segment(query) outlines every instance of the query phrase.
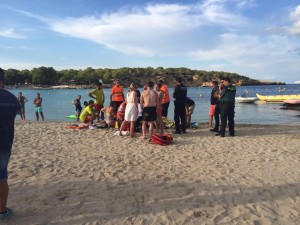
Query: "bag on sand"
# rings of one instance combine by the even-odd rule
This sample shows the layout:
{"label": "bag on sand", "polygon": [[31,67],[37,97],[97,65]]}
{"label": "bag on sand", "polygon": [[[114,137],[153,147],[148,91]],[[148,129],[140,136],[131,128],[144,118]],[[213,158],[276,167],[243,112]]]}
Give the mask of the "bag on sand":
{"label": "bag on sand", "polygon": [[152,143],[164,146],[168,145],[173,141],[173,137],[167,134],[152,134],[151,138],[149,139],[149,143]]}

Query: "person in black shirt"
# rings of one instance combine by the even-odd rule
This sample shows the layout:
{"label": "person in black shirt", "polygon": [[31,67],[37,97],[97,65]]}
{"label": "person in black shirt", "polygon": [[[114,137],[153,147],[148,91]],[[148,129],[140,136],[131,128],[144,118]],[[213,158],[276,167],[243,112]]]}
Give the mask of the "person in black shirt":
{"label": "person in black shirt", "polygon": [[9,191],[9,187],[7,182],[8,174],[7,169],[9,161],[11,155],[11,151],[14,137],[14,123],[17,112],[20,111],[20,105],[17,98],[11,93],[5,90],[4,89],[4,72],[0,67],[0,221],[9,219],[12,214],[12,210],[6,207],[8,196]]}
{"label": "person in black shirt", "polygon": [[[218,132],[219,126],[219,112],[215,113],[218,102],[219,97],[218,99],[219,90],[218,81],[212,81],[212,89],[211,93],[210,102],[209,117],[209,127],[213,129],[210,129],[210,131]],[[213,116],[215,119],[215,126],[216,127],[212,128],[213,120]]]}
{"label": "person in black shirt", "polygon": [[186,121],[185,108],[185,104],[187,93],[187,89],[183,83],[182,82],[181,78],[176,78],[176,86],[174,90],[173,97],[175,99],[174,102],[174,118],[176,131],[172,132],[175,134],[181,134],[181,132],[182,130],[182,133],[186,133]]}
{"label": "person in black shirt", "polygon": [[82,108],[80,100],[81,100],[81,95],[78,95],[78,96],[73,102],[75,106],[76,113],[77,119],[77,121],[79,121],[80,113],[81,115]]}
{"label": "person in black shirt", "polygon": [[195,106],[195,102],[191,99],[187,97],[186,98],[185,106],[186,114],[186,127],[189,128],[191,123],[191,116],[193,113]]}

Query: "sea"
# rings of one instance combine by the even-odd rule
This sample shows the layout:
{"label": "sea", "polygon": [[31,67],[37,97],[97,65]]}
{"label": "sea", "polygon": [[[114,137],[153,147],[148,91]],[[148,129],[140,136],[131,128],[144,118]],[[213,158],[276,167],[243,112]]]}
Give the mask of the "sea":
{"label": "sea", "polygon": [[[38,92],[44,100],[42,105],[45,118],[45,121],[58,121],[73,122],[65,116],[75,114],[75,107],[71,102],[80,94],[82,97],[82,102],[90,100],[88,93],[93,89],[25,89],[20,88],[16,89],[7,89],[12,93],[17,96],[20,91],[27,97],[28,101],[25,105],[26,117],[27,120],[36,120],[35,115],[35,108],[33,101]],[[300,124],[300,110],[283,109],[282,103],[268,103],[261,101],[257,101],[254,103],[236,103],[235,110],[235,123],[240,124]],[[208,113],[210,105],[210,99],[211,87],[188,87],[188,96],[195,101],[195,109],[192,118],[192,122],[203,123],[208,122]],[[237,96],[240,96],[246,93],[248,97],[255,97],[257,93],[264,95],[266,95],[300,94],[300,84],[289,84],[285,85],[273,85],[251,86],[237,86]],[[174,114],[174,106],[173,101],[170,104],[168,118],[173,120]],[[104,89],[106,98],[105,106],[109,105],[110,88]],[[169,87],[170,96],[173,93],[174,87]],[[124,92],[127,93],[128,88],[124,88]],[[19,115],[16,120],[20,120]],[[138,90],[142,92],[142,88]]]}

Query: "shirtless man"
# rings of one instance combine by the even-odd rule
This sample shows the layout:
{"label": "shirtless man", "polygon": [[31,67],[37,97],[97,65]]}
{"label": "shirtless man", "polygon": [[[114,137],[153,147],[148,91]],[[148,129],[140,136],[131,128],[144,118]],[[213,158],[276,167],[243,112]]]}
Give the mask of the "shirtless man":
{"label": "shirtless man", "polygon": [[142,123],[142,138],[145,139],[146,137],[146,126],[148,121],[149,127],[149,132],[150,138],[153,132],[154,126],[153,122],[154,123],[157,119],[156,107],[157,105],[159,100],[157,92],[154,89],[153,91],[154,85],[153,81],[149,81],[147,85],[147,89],[143,91],[141,95],[140,102],[140,104],[143,110],[142,117],[143,122]]}
{"label": "shirtless man", "polygon": [[37,92],[36,97],[34,100],[33,105],[34,103],[36,107],[35,110],[37,122],[39,119],[39,113],[40,113],[42,120],[43,121],[44,121],[44,117],[42,109],[42,97],[41,99],[39,92],[38,94]]}

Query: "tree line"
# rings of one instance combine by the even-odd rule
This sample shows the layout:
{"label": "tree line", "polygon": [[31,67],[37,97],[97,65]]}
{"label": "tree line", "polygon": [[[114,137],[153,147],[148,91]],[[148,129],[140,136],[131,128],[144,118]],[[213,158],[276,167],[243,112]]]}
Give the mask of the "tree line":
{"label": "tree line", "polygon": [[94,69],[90,67],[83,69],[76,70],[74,69],[66,69],[58,71],[51,67],[46,67],[42,66],[31,70],[23,70],[9,69],[5,70],[6,85],[26,85],[26,84],[47,86],[54,85],[90,85],[102,79],[103,84],[112,85],[116,79],[123,81],[121,82],[128,84],[133,82],[142,85],[149,80],[156,81],[162,79],[168,84],[172,85],[176,77],[181,77],[186,84],[186,85],[191,86],[202,85],[210,82],[213,80],[218,80],[222,77],[230,77],[234,83],[242,85],[250,85],[261,84],[261,82],[239,74],[220,71],[193,70],[188,68],[167,68],[159,67],[155,68],[151,67],[143,68],[133,68],[125,67],[116,69],[102,68]]}

